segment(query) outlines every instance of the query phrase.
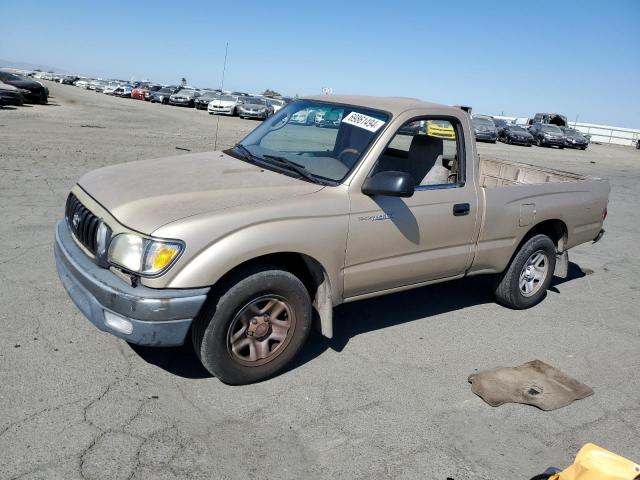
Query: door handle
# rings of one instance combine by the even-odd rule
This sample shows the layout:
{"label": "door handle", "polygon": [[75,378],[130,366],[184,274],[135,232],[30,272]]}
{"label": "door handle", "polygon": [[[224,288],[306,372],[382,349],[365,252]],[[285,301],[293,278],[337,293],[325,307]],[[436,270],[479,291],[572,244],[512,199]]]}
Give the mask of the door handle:
{"label": "door handle", "polygon": [[469,214],[470,210],[470,204],[468,203],[462,203],[458,204],[454,204],[453,209],[453,215],[456,216],[461,216]]}

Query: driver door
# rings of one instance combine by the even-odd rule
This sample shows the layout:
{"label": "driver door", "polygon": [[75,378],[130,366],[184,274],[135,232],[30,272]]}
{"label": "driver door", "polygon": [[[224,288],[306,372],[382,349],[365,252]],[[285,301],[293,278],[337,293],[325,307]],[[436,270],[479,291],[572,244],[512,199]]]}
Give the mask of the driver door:
{"label": "driver door", "polygon": [[[471,263],[478,215],[478,194],[474,180],[464,181],[469,171],[464,156],[464,140],[461,125],[452,118],[437,119],[438,125],[449,124],[450,128],[419,128],[405,124],[400,128],[379,159],[369,175],[384,171],[407,171],[415,176],[421,177],[426,169],[414,162],[427,162],[429,167],[434,163],[434,168],[446,165],[451,173],[443,182],[425,184],[424,177],[415,179],[415,193],[407,198],[364,194],[359,186],[350,191],[351,208],[344,274],[344,298],[356,297],[386,290],[462,275]],[[438,158],[438,148],[417,149],[420,144],[439,145],[442,141],[442,152]],[[415,141],[413,136],[430,134],[433,138],[428,142]],[[428,127],[431,117],[417,120]]]}

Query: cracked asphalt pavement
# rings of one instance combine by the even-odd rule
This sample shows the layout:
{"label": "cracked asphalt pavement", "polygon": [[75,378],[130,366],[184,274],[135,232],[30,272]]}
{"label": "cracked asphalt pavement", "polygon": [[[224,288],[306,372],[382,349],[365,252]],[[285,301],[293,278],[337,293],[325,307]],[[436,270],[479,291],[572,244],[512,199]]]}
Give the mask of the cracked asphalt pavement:
{"label": "cracked asphalt pavement", "polygon": [[[94,328],[74,307],[57,279],[52,249],[54,223],[62,216],[67,191],[82,174],[98,167],[133,160],[214,149],[215,127],[219,120],[219,147],[231,146],[258,123],[247,120],[211,117],[205,112],[111,97],[51,83],[51,104],[0,109],[0,368],[0,478],[5,479],[302,479],[469,479],[474,478],[527,479],[551,466],[567,466],[585,442],[595,443],[634,460],[640,460],[640,339],[638,322],[640,263],[637,253],[640,236],[640,152],[629,148],[592,145],[586,152],[481,144],[479,152],[610,179],[613,186],[604,240],[572,250],[569,278],[556,280],[545,301],[529,311],[512,311],[494,304],[487,278],[467,279],[341,306],[336,311],[336,338],[327,341],[314,333],[303,354],[288,371],[269,381],[245,387],[228,387],[206,373],[188,347],[169,349],[135,348]],[[478,369],[517,365],[538,358],[591,386],[596,394],[557,411],[544,412],[530,406],[509,404],[493,409],[472,393],[466,377]]]}

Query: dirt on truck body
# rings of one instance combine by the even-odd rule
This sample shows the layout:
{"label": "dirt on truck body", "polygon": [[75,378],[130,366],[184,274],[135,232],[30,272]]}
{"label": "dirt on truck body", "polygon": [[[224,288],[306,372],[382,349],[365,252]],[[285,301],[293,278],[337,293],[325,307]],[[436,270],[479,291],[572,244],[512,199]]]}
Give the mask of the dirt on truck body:
{"label": "dirt on truck body", "polygon": [[[122,164],[89,172],[71,189],[63,220],[57,224],[55,254],[60,278],[74,302],[97,328],[137,344],[164,346],[192,341],[203,366],[223,381],[237,385],[266,379],[283,369],[302,348],[315,318],[323,335],[332,337],[334,305],[470,275],[494,274],[496,300],[510,308],[529,308],[543,299],[554,274],[566,271],[568,249],[601,238],[610,187],[606,180],[478,156],[469,115],[461,109],[411,99],[343,96],[300,99],[282,108],[231,149]],[[331,125],[298,121],[302,118],[336,118]]]}

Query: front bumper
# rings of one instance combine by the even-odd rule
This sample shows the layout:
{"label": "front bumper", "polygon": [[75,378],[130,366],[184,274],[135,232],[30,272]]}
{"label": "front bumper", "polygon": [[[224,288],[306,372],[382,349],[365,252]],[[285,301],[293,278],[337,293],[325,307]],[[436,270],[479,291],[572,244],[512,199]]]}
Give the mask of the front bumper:
{"label": "front bumper", "polygon": [[586,148],[588,144],[584,142],[574,142],[566,141],[565,139],[564,145],[565,147],[570,148],[582,149]]}
{"label": "front bumper", "polygon": [[255,112],[247,111],[239,109],[238,114],[246,118],[250,118],[265,119],[268,117],[268,113],[266,111],[260,112]]}
{"label": "front bumper", "polygon": [[29,103],[47,103],[47,97],[46,90],[43,88],[39,89],[26,89],[30,93],[25,93],[24,96],[25,101]]}
{"label": "front bumper", "polygon": [[512,144],[523,145],[530,145],[534,142],[532,138],[512,137],[507,137],[510,141]]}
{"label": "front bumper", "polygon": [[[182,346],[193,319],[198,313],[206,300],[209,288],[187,289],[154,289],[142,286],[133,287],[114,275],[111,271],[98,266],[81,250],[72,237],[66,222],[60,221],[56,227],[54,251],[58,274],[65,289],[77,307],[98,329],[112,334],[134,344],[154,346]],[[107,324],[105,320],[105,311],[113,313],[130,323],[132,327],[131,333],[125,333]]]}
{"label": "front bumper", "polygon": [[548,138],[541,137],[541,143],[546,146],[551,146],[564,147],[565,145],[564,139]]}
{"label": "front bumper", "polygon": [[497,134],[483,133],[475,133],[475,139],[478,141],[496,142],[497,140]]}
{"label": "front bumper", "polygon": [[234,107],[213,107],[209,106],[208,108],[208,112],[214,114],[216,114],[233,115],[234,111]]}
{"label": "front bumper", "polygon": [[177,106],[189,106],[191,105],[191,101],[189,100],[181,100],[169,99],[169,103],[172,105]]}

